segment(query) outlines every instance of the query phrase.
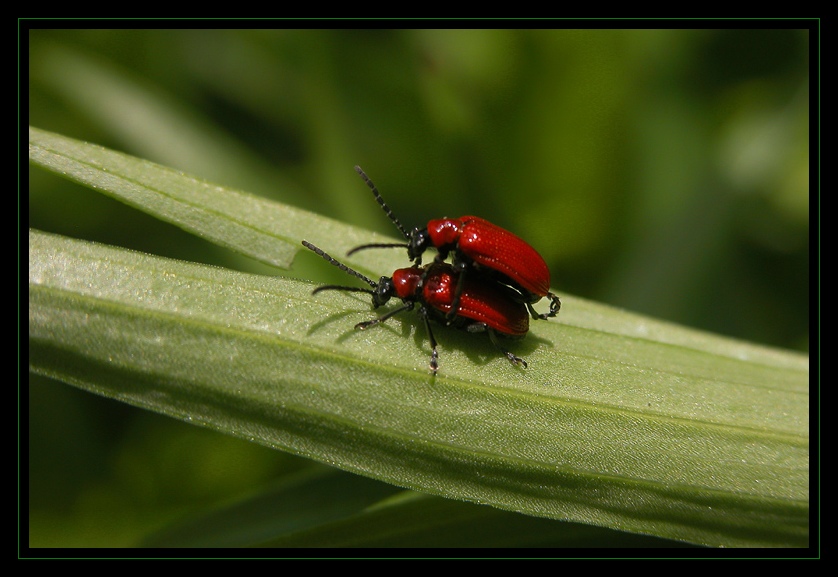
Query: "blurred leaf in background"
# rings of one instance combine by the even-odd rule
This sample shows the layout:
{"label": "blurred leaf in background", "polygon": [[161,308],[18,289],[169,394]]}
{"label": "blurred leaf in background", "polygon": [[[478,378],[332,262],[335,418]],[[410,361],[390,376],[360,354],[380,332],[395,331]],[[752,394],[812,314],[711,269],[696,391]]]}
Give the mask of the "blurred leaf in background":
{"label": "blurred leaf in background", "polygon": [[[228,186],[272,198],[389,235],[397,234],[352,168],[363,166],[404,224],[412,227],[435,217],[476,213],[527,238],[546,258],[553,272],[554,288],[671,321],[772,346],[809,351],[809,33],[806,29],[628,30],[32,30],[28,32],[28,124],[123,151]],[[307,461],[191,427],[30,375],[30,545],[35,546],[128,546],[185,514],[247,493],[281,475],[309,467]],[[271,274],[282,273],[213,245],[92,191],[34,168],[29,171],[29,227],[182,259]]]}

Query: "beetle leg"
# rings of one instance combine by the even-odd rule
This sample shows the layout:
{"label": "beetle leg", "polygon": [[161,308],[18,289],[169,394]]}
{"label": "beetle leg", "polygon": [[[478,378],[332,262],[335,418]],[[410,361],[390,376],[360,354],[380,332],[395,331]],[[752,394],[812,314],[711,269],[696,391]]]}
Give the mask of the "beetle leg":
{"label": "beetle leg", "polygon": [[557,315],[561,307],[561,303],[560,298],[552,293],[548,292],[547,295],[551,300],[550,309],[548,316],[553,317]]}
{"label": "beetle leg", "polygon": [[452,264],[459,273],[457,284],[455,288],[454,296],[451,303],[451,307],[446,316],[446,325],[450,325],[456,317],[459,310],[459,306],[464,287],[468,269],[468,263],[463,261],[456,261]]}
{"label": "beetle leg", "polygon": [[527,366],[527,362],[523,359],[506,350],[500,343],[497,338],[495,330],[487,326],[486,328],[491,342],[506,356],[511,363],[517,366],[523,365],[525,369]]}
{"label": "beetle leg", "polygon": [[361,322],[355,325],[355,329],[358,329],[362,330],[385,321],[396,314],[404,311],[413,309],[416,304],[412,301],[408,301],[402,306],[389,312],[382,316],[368,321]]}
{"label": "beetle leg", "polygon": [[498,340],[496,331],[484,323],[475,322],[465,327],[468,332],[487,332],[490,340],[495,347],[502,352],[511,363],[517,366],[522,366],[525,368],[528,366],[526,361],[522,358],[515,355],[504,348]]}
{"label": "beetle leg", "polygon": [[545,320],[556,316],[561,308],[561,302],[558,296],[548,291],[546,297],[550,299],[550,308],[548,313],[540,314],[536,312],[531,303],[526,303],[527,306],[533,319],[538,320]]}
{"label": "beetle leg", "polygon": [[433,334],[429,319],[428,311],[423,305],[418,312],[422,316],[426,329],[432,351],[431,358],[429,365],[433,375],[436,376],[439,367],[438,360],[437,342]]}
{"label": "beetle leg", "polygon": [[450,325],[457,315],[461,298],[465,284],[464,280],[467,274],[464,269],[459,275],[450,309],[446,315],[446,324]]}

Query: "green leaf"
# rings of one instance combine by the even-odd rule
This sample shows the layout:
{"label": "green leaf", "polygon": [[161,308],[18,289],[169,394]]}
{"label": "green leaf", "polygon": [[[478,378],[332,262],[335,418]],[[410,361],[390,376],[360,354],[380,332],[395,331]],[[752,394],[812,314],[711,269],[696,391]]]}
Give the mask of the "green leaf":
{"label": "green leaf", "polygon": [[300,248],[300,239],[315,231],[329,237],[342,239],[341,248],[348,249],[370,239],[369,234],[333,220],[249,194],[221,187],[157,164],[107,149],[29,127],[29,161],[60,175],[83,184],[215,243],[273,266],[288,269],[295,254]]}
{"label": "green leaf", "polygon": [[[437,327],[442,369],[435,379],[426,370],[430,351],[416,315],[403,314],[371,330],[353,331],[354,323],[376,316],[365,297],[341,293],[311,294],[312,282],[250,274],[163,258],[32,230],[29,237],[29,369],[97,393],[406,488],[545,518],[564,520],[710,546],[806,546],[808,542],[809,428],[808,358],[671,325],[567,295],[558,319],[533,323],[528,337],[509,346],[530,363],[527,369],[514,368],[482,337]],[[31,129],[30,160],[262,261],[288,265],[303,237],[338,255],[372,235],[309,213],[218,187],[129,156]],[[386,272],[405,260],[372,252],[346,261],[360,269]],[[324,270],[333,268],[309,254]]]}
{"label": "green leaf", "polygon": [[593,542],[612,547],[684,547],[680,543],[647,536],[614,531],[583,524],[560,522],[512,513],[489,507],[407,491],[367,478],[319,466],[283,479],[272,488],[159,532],[144,541],[144,547],[235,547],[257,543],[259,547],[394,548],[424,547],[449,548],[584,547]]}

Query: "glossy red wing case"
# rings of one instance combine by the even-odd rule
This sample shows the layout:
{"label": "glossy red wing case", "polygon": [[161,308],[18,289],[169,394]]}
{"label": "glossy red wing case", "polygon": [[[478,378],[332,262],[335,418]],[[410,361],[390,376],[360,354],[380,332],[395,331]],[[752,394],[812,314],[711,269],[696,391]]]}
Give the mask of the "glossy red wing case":
{"label": "glossy red wing case", "polygon": [[[461,295],[457,316],[486,324],[500,333],[509,336],[524,336],[529,330],[529,315],[525,306],[512,298],[511,291],[492,280],[475,277],[467,277],[465,286]],[[426,304],[444,313],[450,311],[458,278],[458,275],[450,265],[432,265],[427,275],[423,289],[423,297]]]}

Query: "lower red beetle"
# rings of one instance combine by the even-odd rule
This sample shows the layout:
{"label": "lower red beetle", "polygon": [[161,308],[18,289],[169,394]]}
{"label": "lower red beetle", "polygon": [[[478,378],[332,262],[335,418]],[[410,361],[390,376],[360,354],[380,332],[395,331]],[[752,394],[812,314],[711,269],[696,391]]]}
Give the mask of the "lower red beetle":
{"label": "lower red beetle", "polygon": [[[391,277],[383,276],[376,282],[338,261],[316,246],[306,241],[302,241],[303,245],[340,269],[364,281],[370,288],[325,285],[316,288],[312,294],[325,290],[338,290],[371,294],[373,307],[377,308],[387,303],[392,296],[402,300],[402,306],[392,310],[380,317],[356,324],[355,329],[364,329],[383,322],[401,312],[414,309],[418,305],[418,312],[424,323],[432,350],[430,369],[435,376],[438,369],[437,342],[431,329],[430,320],[447,322],[446,316],[452,309],[455,289],[458,285],[460,274],[451,264],[435,262],[424,267],[416,266],[396,270]],[[529,315],[524,305],[517,300],[515,291],[506,286],[491,281],[475,282],[469,280],[464,283],[455,316],[448,324],[469,332],[486,332],[491,341],[513,365],[528,365],[523,359],[506,350],[498,340],[498,336],[515,339],[523,338],[529,330]]]}
{"label": "lower red beetle", "polygon": [[[410,261],[420,264],[424,251],[432,246],[438,250],[436,262],[443,262],[449,254],[453,254],[453,264],[461,273],[460,284],[474,271],[478,271],[484,276],[494,277],[497,281],[515,288],[534,319],[545,319],[556,316],[561,306],[560,298],[550,291],[550,272],[543,258],[533,247],[516,235],[479,217],[468,216],[430,220],[424,229],[416,228],[409,232],[405,229],[382,198],[376,187],[359,166],[354,167],[371,189],[376,200],[407,241],[406,243],[378,243],[361,245],[350,250],[348,256],[361,249],[388,247],[406,247]],[[538,314],[531,305],[545,297],[550,300],[549,313]],[[457,312],[463,289],[461,284],[456,290],[449,321]]]}

